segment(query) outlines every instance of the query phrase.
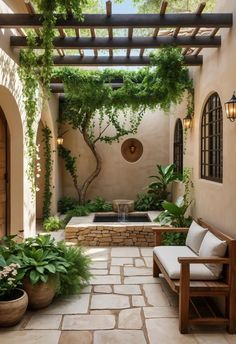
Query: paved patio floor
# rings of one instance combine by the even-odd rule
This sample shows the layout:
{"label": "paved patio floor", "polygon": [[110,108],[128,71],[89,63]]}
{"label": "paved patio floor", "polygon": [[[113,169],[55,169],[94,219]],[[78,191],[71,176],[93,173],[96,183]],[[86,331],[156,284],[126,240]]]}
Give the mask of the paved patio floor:
{"label": "paved patio floor", "polygon": [[236,335],[229,335],[225,330],[217,328],[200,328],[187,335],[181,335],[178,330],[178,318],[177,299],[162,279],[152,277],[152,248],[124,247],[113,247],[111,248],[91,248],[87,250],[93,261],[91,269],[94,276],[91,281],[91,285],[85,288],[80,296],[75,296],[57,300],[49,307],[36,312],[28,312],[20,324],[10,329],[0,331],[0,344],[133,344],[143,344],[147,343],[154,344],[202,344],[236,344]]}

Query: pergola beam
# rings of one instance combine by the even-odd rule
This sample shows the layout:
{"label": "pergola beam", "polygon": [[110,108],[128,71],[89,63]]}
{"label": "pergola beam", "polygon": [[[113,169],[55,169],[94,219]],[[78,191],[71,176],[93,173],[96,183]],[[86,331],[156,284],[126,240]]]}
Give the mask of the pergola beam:
{"label": "pergola beam", "polygon": [[[159,36],[155,38],[151,37],[134,37],[131,39],[123,37],[114,37],[113,39],[96,37],[98,38],[92,38],[82,37],[78,39],[77,37],[70,37],[62,38],[58,37],[54,39],[54,47],[61,49],[107,49],[111,48],[115,49],[152,48],[158,48],[166,46],[173,46],[203,48],[208,48],[217,47],[221,45],[221,37],[219,36],[212,37],[206,36],[200,36],[194,37],[182,36],[174,37],[169,36],[161,37]],[[20,48],[27,47],[27,38],[25,37],[12,36],[10,39],[10,44],[12,47],[16,47]],[[36,48],[40,48],[40,44],[41,42],[40,38],[36,38]]]}
{"label": "pergola beam", "polygon": [[[98,57],[90,56],[83,57],[79,56],[67,56],[69,55],[61,57],[56,55],[53,59],[54,65],[59,66],[115,66],[119,66],[124,65],[128,66],[131,65],[135,66],[148,65],[150,62],[150,58],[147,56],[134,56],[130,57],[122,56],[108,57],[102,56]],[[184,56],[184,64],[187,66],[198,66],[202,65],[203,61],[203,56]]]}
{"label": "pergola beam", "polygon": [[[195,13],[178,13],[176,14],[172,13],[163,15],[159,14],[115,14],[108,16],[105,14],[85,14],[82,22],[73,17],[69,17],[65,19],[62,15],[57,15],[57,19],[55,23],[55,28],[77,28],[75,27],[84,28],[128,28],[132,27],[137,28],[155,28],[160,27],[164,28],[183,27],[203,27],[207,28],[212,27],[220,27],[218,28],[232,27],[233,21],[232,13],[210,13],[198,15]],[[40,14],[0,14],[0,28],[40,28],[42,25],[43,19]]]}

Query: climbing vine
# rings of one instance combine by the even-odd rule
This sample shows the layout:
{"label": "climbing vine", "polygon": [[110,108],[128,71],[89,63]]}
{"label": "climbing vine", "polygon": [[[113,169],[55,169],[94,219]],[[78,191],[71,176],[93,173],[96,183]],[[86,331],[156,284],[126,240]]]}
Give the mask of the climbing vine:
{"label": "climbing vine", "polygon": [[43,218],[44,220],[50,217],[51,213],[51,203],[52,195],[51,186],[52,188],[51,182],[52,166],[53,162],[52,160],[51,141],[52,137],[50,128],[46,125],[42,130],[44,147],[43,145],[44,155],[45,164],[44,179],[44,192],[43,197],[44,195],[43,204]]}

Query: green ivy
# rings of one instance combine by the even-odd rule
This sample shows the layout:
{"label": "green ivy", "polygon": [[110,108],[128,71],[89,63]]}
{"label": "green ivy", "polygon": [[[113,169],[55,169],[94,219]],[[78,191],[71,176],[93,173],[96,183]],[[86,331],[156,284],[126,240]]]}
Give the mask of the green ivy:
{"label": "green ivy", "polygon": [[43,218],[44,220],[50,217],[51,213],[51,201],[52,197],[51,186],[52,162],[53,163],[52,159],[51,144],[52,134],[51,136],[51,131],[48,126],[46,126],[42,129],[44,148],[43,146],[44,152],[45,165],[44,184],[44,189],[43,210]]}

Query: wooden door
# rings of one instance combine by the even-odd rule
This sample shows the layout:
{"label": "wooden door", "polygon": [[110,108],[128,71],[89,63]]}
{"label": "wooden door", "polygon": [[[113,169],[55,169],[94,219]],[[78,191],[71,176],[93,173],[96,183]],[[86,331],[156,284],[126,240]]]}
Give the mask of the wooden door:
{"label": "wooden door", "polygon": [[0,237],[7,234],[7,196],[7,163],[8,165],[7,156],[7,143],[8,139],[7,130],[7,125],[5,117],[1,108],[0,109]]}

